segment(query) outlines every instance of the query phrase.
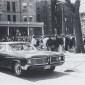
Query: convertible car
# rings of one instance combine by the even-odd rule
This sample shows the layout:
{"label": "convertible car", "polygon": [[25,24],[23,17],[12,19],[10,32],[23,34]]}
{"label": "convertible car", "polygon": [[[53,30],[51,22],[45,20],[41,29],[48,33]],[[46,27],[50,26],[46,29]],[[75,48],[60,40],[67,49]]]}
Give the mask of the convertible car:
{"label": "convertible car", "polygon": [[0,67],[3,67],[13,69],[15,73],[17,76],[21,76],[23,73],[24,72],[27,70],[40,69],[42,68],[44,71],[51,72],[55,69],[55,66],[58,66],[63,64],[65,60],[65,56],[63,54],[55,52],[47,51],[42,51],[38,50],[33,46],[29,43],[27,42],[0,42]]}

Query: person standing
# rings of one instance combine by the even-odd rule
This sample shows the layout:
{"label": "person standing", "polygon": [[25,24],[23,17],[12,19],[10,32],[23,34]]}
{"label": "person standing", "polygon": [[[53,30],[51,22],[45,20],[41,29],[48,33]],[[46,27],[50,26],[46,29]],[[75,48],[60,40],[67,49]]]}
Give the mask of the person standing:
{"label": "person standing", "polygon": [[36,46],[36,41],[35,36],[33,36],[31,42],[32,45],[35,46]]}
{"label": "person standing", "polygon": [[59,52],[63,53],[61,52],[63,52],[63,48],[64,40],[63,42],[63,38],[62,34],[59,38]]}
{"label": "person standing", "polygon": [[52,51],[52,48],[54,43],[52,39],[51,40],[51,36],[49,36],[49,39],[48,39],[46,44],[47,48],[48,51]]}
{"label": "person standing", "polygon": [[38,37],[36,40],[36,47],[38,48],[40,46],[40,42]]}
{"label": "person standing", "polygon": [[65,51],[68,51],[69,49],[69,42],[70,40],[68,35],[67,34],[65,41]]}
{"label": "person standing", "polygon": [[43,42],[43,49],[46,50],[47,50],[47,46],[46,45],[47,41],[49,38],[48,37],[44,37]]}
{"label": "person standing", "polygon": [[55,52],[56,51],[58,51],[59,45],[59,39],[57,35],[56,38],[54,41]]}

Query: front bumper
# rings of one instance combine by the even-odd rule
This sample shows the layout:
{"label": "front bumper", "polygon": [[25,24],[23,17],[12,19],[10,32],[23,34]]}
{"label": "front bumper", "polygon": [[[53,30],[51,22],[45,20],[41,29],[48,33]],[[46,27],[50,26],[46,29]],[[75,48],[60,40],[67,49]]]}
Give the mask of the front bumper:
{"label": "front bumper", "polygon": [[51,67],[54,66],[58,66],[63,64],[64,62],[65,61],[61,61],[56,63],[50,64],[38,65],[28,65],[26,64],[25,66],[21,66],[22,70],[27,70],[30,69],[28,70],[32,69],[36,69],[43,68],[43,70],[45,66],[50,65]]}

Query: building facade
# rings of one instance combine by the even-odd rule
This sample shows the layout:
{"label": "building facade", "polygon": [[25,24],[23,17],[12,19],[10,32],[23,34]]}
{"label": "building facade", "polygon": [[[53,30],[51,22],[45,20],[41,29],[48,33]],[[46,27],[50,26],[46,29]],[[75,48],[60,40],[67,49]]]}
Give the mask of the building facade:
{"label": "building facade", "polygon": [[[66,3],[63,4],[57,0],[0,0],[0,23],[1,21],[0,28],[0,35],[4,36],[4,34],[12,36],[15,36],[16,35],[16,31],[19,30],[22,36],[23,35],[40,35],[45,33],[45,35],[60,34],[72,34],[73,32],[73,16],[72,12],[69,7]],[[2,22],[6,21],[4,22],[6,22],[4,26],[3,27]],[[23,23],[27,24],[26,26],[22,26],[21,24],[25,24]],[[43,31],[43,33],[39,32],[42,31]],[[43,30],[40,28],[44,28]],[[41,23],[42,22],[43,22],[45,23]],[[13,23],[13,27],[12,25]],[[30,25],[28,24],[32,24]],[[41,26],[39,25],[41,24]],[[32,25],[33,24],[33,27]]]}
{"label": "building facade", "polygon": [[51,0],[51,6],[52,20],[52,32],[57,34],[61,34],[62,32],[62,11],[60,5],[61,4],[57,4],[57,0]]}
{"label": "building facade", "polygon": [[57,34],[73,34],[74,33],[73,26],[73,13],[71,9],[69,7],[67,3],[63,3],[57,0],[53,0],[51,1],[52,5],[52,28],[55,33],[56,30]]}
{"label": "building facade", "polygon": [[[19,32],[20,32],[22,36],[31,35],[37,35],[39,33],[40,35],[40,32],[39,31],[42,31],[41,27],[42,28],[43,28],[43,23],[40,22],[40,23],[37,23],[36,20],[36,0],[0,0],[0,24],[1,22],[0,27],[0,35],[4,36],[5,35],[15,36],[16,34],[17,29]],[[24,24],[26,24],[25,26],[21,26]],[[4,22],[4,26],[3,24]],[[41,26],[39,25],[41,24]],[[37,31],[38,30],[39,30],[38,32]]]}
{"label": "building facade", "polygon": [[36,0],[20,0],[19,4],[20,2],[20,12],[21,16],[20,14],[21,18],[21,21],[26,22],[26,21],[31,22],[36,22]]}
{"label": "building facade", "polygon": [[[19,4],[19,0],[2,0],[2,4],[1,3],[2,7],[1,5],[2,9],[2,13],[1,17],[2,17],[1,21],[14,21],[12,22],[20,21],[20,11]],[[1,1],[1,0],[0,0],[0,1]]]}
{"label": "building facade", "polygon": [[45,29],[44,27],[45,30],[45,33],[48,34],[48,33],[51,34],[73,34],[73,14],[67,3],[63,3],[57,0],[38,0],[37,3],[37,10],[36,8],[37,12],[37,20],[38,22],[43,21],[45,25]]}
{"label": "building facade", "polygon": [[52,21],[51,8],[51,0],[37,0],[37,1],[36,5],[37,3],[36,8],[36,15],[37,17],[36,18],[37,22],[44,22],[44,27],[45,35],[49,35],[52,34]]}

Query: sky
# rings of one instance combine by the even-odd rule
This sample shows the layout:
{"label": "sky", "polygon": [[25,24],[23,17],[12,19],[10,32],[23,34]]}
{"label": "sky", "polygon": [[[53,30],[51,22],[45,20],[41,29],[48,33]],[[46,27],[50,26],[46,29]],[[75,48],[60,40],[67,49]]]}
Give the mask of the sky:
{"label": "sky", "polygon": [[[85,0],[80,0],[81,4],[80,2],[80,12],[85,12]],[[72,0],[70,1],[74,3],[75,1],[76,0]]]}
{"label": "sky", "polygon": [[[85,12],[85,0],[80,0],[81,4],[80,2],[80,10],[81,14],[83,12]],[[71,0],[72,3],[76,2],[74,1],[76,0]],[[63,1],[65,0],[60,0]]]}

